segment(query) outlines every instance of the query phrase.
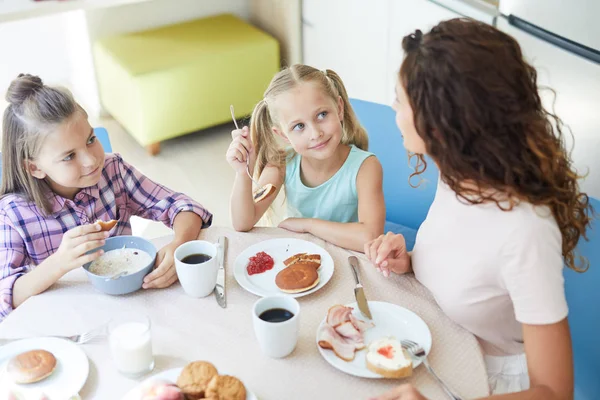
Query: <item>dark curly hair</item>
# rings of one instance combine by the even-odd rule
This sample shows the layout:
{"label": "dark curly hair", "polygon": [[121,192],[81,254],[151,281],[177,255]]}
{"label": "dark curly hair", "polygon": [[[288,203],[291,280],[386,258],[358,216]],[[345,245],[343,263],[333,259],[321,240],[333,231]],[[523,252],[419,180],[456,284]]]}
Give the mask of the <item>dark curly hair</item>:
{"label": "dark curly hair", "polygon": [[[463,200],[473,204],[493,201],[502,209],[508,211],[521,201],[549,207],[562,234],[562,253],[567,267],[580,272],[586,271],[590,263],[580,255],[576,264],[575,248],[581,236],[585,237],[593,212],[587,195],[580,191],[578,183],[579,176],[573,167],[569,152],[565,148],[562,122],[554,113],[544,109],[538,91],[536,70],[524,60],[520,47],[514,38],[489,25],[469,19],[454,19],[442,22],[425,35],[419,30],[403,39],[402,46],[406,54],[399,73],[399,81],[404,88],[413,111],[416,130],[425,143],[426,152],[438,165],[442,179]],[[418,155],[416,175],[424,171],[426,164],[422,155]],[[498,199],[498,192],[505,198]]]}

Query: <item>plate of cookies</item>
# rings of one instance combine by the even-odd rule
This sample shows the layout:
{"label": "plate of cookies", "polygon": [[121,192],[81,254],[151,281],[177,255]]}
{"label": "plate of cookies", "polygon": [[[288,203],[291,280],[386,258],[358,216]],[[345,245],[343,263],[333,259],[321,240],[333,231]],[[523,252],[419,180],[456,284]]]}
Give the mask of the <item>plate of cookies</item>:
{"label": "plate of cookies", "polygon": [[40,399],[43,395],[52,399],[67,399],[78,394],[86,382],[89,371],[89,363],[86,355],[81,348],[69,340],[49,337],[41,337],[17,340],[0,347],[0,399],[6,393],[2,391],[17,393],[25,398]]}
{"label": "plate of cookies", "polygon": [[299,239],[289,238],[290,239],[281,238],[264,241],[249,247],[236,258],[234,266],[234,276],[239,284],[248,291],[261,297],[286,294],[295,297],[301,297],[315,292],[327,284],[334,272],[334,263],[332,258],[326,250],[311,242]]}
{"label": "plate of cookies", "polygon": [[156,398],[166,398],[176,400],[195,400],[204,399],[227,400],[257,400],[256,396],[236,377],[225,374],[208,361],[194,361],[182,368],[173,368],[154,375],[144,381],[127,393],[123,400],[138,400]]}

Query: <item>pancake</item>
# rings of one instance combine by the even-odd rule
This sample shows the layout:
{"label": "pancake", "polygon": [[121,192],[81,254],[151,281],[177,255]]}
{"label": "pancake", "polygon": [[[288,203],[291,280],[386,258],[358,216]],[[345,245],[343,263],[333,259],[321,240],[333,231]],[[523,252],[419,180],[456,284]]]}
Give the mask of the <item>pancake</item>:
{"label": "pancake", "polygon": [[275,279],[275,283],[280,290],[286,293],[300,293],[314,288],[319,282],[319,275],[316,268],[309,264],[297,263],[284,269],[278,273]]}

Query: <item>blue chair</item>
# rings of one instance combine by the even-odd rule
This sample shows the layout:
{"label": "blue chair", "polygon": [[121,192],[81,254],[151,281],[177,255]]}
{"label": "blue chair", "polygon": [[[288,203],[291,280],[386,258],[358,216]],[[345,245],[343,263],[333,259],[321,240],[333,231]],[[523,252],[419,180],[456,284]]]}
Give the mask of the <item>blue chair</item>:
{"label": "blue chair", "polygon": [[[105,128],[101,127],[96,127],[98,128],[94,128],[94,133],[102,145],[106,153],[112,153],[112,147],[110,143],[110,141],[107,130]],[[2,172],[2,157],[0,152],[0,178],[1,180]]]}
{"label": "blue chair", "polygon": [[112,148],[107,130],[105,128],[101,127],[98,127],[94,128],[94,133],[102,145],[106,153],[113,153]]}
{"label": "blue chair", "polygon": [[[597,217],[592,223],[592,229],[588,231],[588,242],[582,239],[578,244],[579,253],[588,259],[590,263],[589,270],[581,274],[566,268],[564,272],[566,297],[569,308],[569,320],[573,346],[575,374],[575,400],[593,400],[600,399],[600,343],[599,339],[600,324],[600,296],[600,222]],[[600,212],[600,200],[591,198],[591,203],[596,212]]]}
{"label": "blue chair", "polygon": [[409,183],[409,176],[414,170],[414,159],[410,167],[407,153],[404,148],[402,136],[395,122],[395,113],[390,106],[354,99],[350,99],[350,102],[360,122],[366,129],[369,135],[369,150],[377,156],[382,165],[384,173],[383,186],[386,209],[386,232],[402,233],[406,239],[408,249],[412,250],[418,228],[424,220],[435,195],[439,172],[432,161],[428,159],[428,166],[425,173],[411,180],[411,184],[418,184],[420,177],[423,181],[418,188],[411,187]]}

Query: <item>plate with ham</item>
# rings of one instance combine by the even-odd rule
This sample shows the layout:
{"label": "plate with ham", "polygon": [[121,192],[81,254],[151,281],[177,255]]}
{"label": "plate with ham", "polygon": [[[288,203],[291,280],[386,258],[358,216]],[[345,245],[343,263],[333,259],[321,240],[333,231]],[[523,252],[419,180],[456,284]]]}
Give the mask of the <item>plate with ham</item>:
{"label": "plate with ham", "polygon": [[[432,343],[431,333],[425,322],[413,312],[394,304],[383,302],[369,301],[369,306],[373,319],[369,320],[360,313],[356,303],[345,305],[335,305],[329,309],[327,315],[318,328],[316,340],[319,351],[325,360],[334,367],[348,374],[360,377],[377,379],[385,377],[368,370],[366,360],[367,347],[372,343],[383,338],[393,337],[399,340],[408,339],[420,344],[429,355]],[[416,368],[421,363],[414,361],[412,367]]]}
{"label": "plate with ham", "polygon": [[[334,274],[334,262],[329,253],[321,247],[309,241],[291,238],[281,238],[260,242],[247,248],[236,259],[234,265],[234,277],[240,285],[249,292],[262,297],[276,295],[288,295],[294,297],[299,297],[311,294],[324,287]],[[280,274],[283,270],[289,268],[298,269],[298,274]],[[306,273],[309,265],[315,266],[316,274],[311,271],[311,278],[307,277]],[[299,282],[293,282],[293,277],[298,277]],[[276,279],[280,275],[277,281],[282,287],[277,286]],[[282,277],[286,284],[281,285]]]}

